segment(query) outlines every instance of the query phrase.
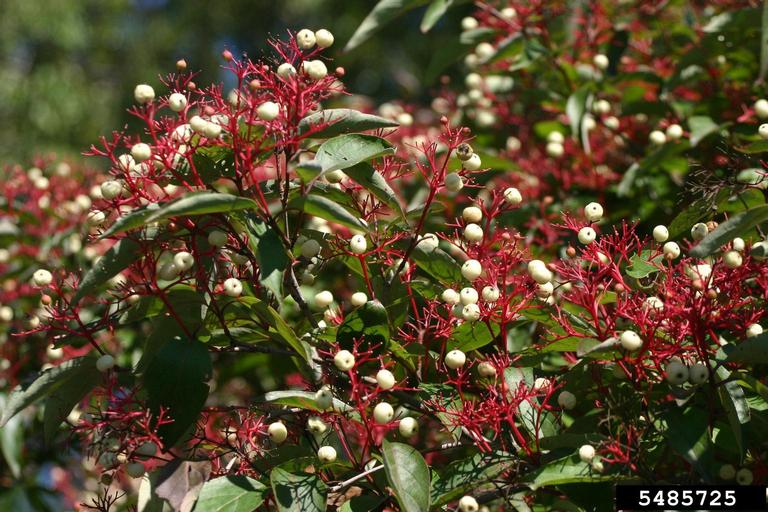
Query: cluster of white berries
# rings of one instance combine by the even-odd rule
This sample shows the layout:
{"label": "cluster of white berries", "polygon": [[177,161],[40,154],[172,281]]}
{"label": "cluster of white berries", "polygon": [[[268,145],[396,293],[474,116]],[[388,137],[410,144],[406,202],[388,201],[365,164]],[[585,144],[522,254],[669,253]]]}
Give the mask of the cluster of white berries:
{"label": "cluster of white berries", "polygon": [[555,158],[561,157],[564,153],[564,137],[562,133],[558,131],[551,131],[547,136],[547,140],[546,151],[549,156]]}
{"label": "cluster of white berries", "polygon": [[752,471],[747,468],[742,468],[737,471],[733,465],[729,464],[725,464],[719,468],[719,475],[722,480],[731,480],[735,479],[739,485],[751,485],[754,479]]}
{"label": "cluster of white berries", "polygon": [[666,380],[673,385],[681,385],[688,381],[694,385],[699,385],[708,381],[709,377],[709,370],[705,364],[701,363],[695,363],[689,367],[683,362],[677,358],[673,358],[665,367]]}
{"label": "cluster of white berries", "polygon": [[215,139],[221,134],[222,128],[221,124],[204,119],[197,114],[189,119],[189,126],[193,131],[210,139]]}

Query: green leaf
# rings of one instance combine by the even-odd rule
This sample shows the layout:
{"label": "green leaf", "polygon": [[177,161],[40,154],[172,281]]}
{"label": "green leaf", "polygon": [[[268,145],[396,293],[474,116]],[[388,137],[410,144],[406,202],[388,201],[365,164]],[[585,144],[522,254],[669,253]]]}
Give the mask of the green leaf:
{"label": "green leaf", "polygon": [[218,213],[228,213],[234,211],[259,208],[257,203],[249,198],[222,193],[202,191],[204,192],[191,192],[170,202],[160,205],[152,205],[143,210],[134,211],[123,217],[110,227],[100,238],[104,238],[113,235],[151,223],[165,220],[173,217],[190,216]]}
{"label": "green leaf", "polygon": [[514,463],[514,456],[503,452],[491,452],[489,453],[478,453],[466,459],[452,462],[437,476],[433,478],[431,489],[431,500],[434,508],[455,500],[482,484],[502,473]]}
{"label": "green leaf", "polygon": [[393,211],[404,215],[402,207],[395,192],[389,185],[383,176],[379,173],[369,163],[361,163],[346,169],[345,172],[349,177],[362,186],[389,207]]}
{"label": "green leaf", "polygon": [[280,512],[322,512],[326,511],[327,487],[316,474],[297,474],[286,471],[280,467],[276,467],[271,472],[270,479],[277,507]]}
{"label": "green leaf", "polygon": [[446,349],[451,350],[457,349],[466,352],[480,348],[489,344],[498,336],[500,329],[497,323],[491,323],[491,330],[485,322],[464,322],[453,330],[447,344]]}
{"label": "green leaf", "polygon": [[174,446],[197,420],[208,396],[209,388],[207,383],[212,373],[212,366],[210,356],[205,345],[196,340],[181,339],[177,337],[167,342],[159,349],[150,363],[143,377],[144,386],[147,391],[150,410],[156,415],[163,409],[167,418],[173,419],[173,422],[159,427],[158,434],[163,440],[166,450]]}
{"label": "green leaf", "polygon": [[70,359],[58,366],[43,370],[34,381],[28,384],[20,384],[12,390],[6,402],[0,417],[0,427],[4,426],[17,413],[41,399],[50,395],[72,381],[76,381],[84,377],[87,378],[90,373],[95,370],[95,358],[88,356]]}
{"label": "green leaf", "polygon": [[310,182],[316,178],[321,175],[323,170],[321,165],[314,161],[308,161],[299,164],[295,169],[296,173],[301,178],[302,183],[306,184]]}
{"label": "green leaf", "polygon": [[743,363],[751,365],[768,364],[768,333],[764,333],[754,337],[747,338],[732,346],[732,350],[728,353],[726,361],[730,363]]}
{"label": "green leaf", "polygon": [[299,209],[303,209],[306,213],[358,230],[367,230],[367,226],[361,222],[359,218],[334,201],[326,197],[315,194],[309,194],[308,196],[292,201],[290,206]]}
{"label": "green leaf", "polygon": [[380,0],[362,22],[346,45],[343,51],[348,52],[359,46],[366,41],[381,28],[409,10],[425,4],[430,0]]}
{"label": "green leaf", "polygon": [[389,320],[386,310],[382,304],[374,299],[347,314],[343,322],[339,327],[337,331],[337,342],[344,348],[350,349],[355,339],[364,339],[366,348],[374,344],[382,344],[387,342],[390,338]]}
{"label": "green leaf", "polygon": [[369,130],[397,127],[400,123],[374,115],[362,113],[356,110],[339,108],[340,109],[327,109],[310,115],[302,119],[299,124],[299,134],[306,134],[318,126],[325,125],[325,127],[315,130],[309,136],[313,138],[328,138],[347,133],[357,133]]}
{"label": "green leaf", "polygon": [[347,501],[345,501],[339,509],[339,512],[369,512],[380,509],[379,507],[387,498],[383,498],[380,496],[362,495],[360,496],[356,496]]}
{"label": "green leaf", "polygon": [[618,479],[617,475],[607,475],[598,473],[592,470],[590,465],[580,460],[577,454],[550,462],[536,470],[524,476],[522,481],[526,481],[532,489],[537,489],[542,487],[573,483],[586,483]]}
{"label": "green leaf", "polygon": [[708,431],[709,425],[707,414],[703,409],[689,407],[684,410],[677,408],[672,409],[662,416],[662,433],[671,447],[681,455],[687,461],[705,478],[709,478],[709,471],[712,456]]}
{"label": "green leaf", "polygon": [[691,131],[690,142],[691,147],[695,147],[698,143],[708,136],[720,130],[720,126],[715,123],[709,116],[694,116],[688,119],[688,124]]}
{"label": "green leaf", "polygon": [[259,267],[259,282],[273,293],[280,302],[283,297],[283,281],[286,270],[291,263],[279,235],[264,222],[250,222],[251,232],[255,235],[252,242],[255,246]]}
{"label": "green leaf", "polygon": [[411,254],[411,258],[415,263],[417,267],[433,277],[442,284],[446,286],[455,283],[464,281],[461,271],[460,265],[447,253],[438,247],[433,250],[425,250],[422,243],[415,247]]}
{"label": "green leaf", "polygon": [[205,483],[200,492],[195,508],[195,512],[250,512],[258,508],[264,502],[264,495],[268,488],[260,482],[252,478],[242,475],[231,475],[223,477],[216,478]]}
{"label": "green leaf", "polygon": [[453,4],[453,0],[433,0],[427,9],[421,21],[420,28],[421,32],[425,33],[429,31],[447,11],[449,7]]}
{"label": "green leaf", "polygon": [[739,453],[743,455],[745,449],[744,440],[744,433],[742,425],[750,422],[750,415],[749,406],[744,391],[741,387],[738,382],[732,380],[726,381],[730,376],[730,371],[720,366],[716,371],[719,383],[718,394],[721,402],[727,414],[729,423],[739,449]]}
{"label": "green leaf", "polygon": [[140,244],[132,239],[125,238],[115,243],[94,265],[85,275],[81,281],[77,290],[72,299],[73,305],[85,296],[91,294],[96,288],[105,283],[137,260],[140,256]]}
{"label": "green leaf", "polygon": [[[306,391],[296,390],[284,390],[282,391],[272,391],[255,400],[257,402],[266,402],[313,411],[319,411],[315,399],[315,393]],[[337,411],[346,412],[353,410],[350,406],[335,397],[333,400],[333,409]]]}
{"label": "green leaf", "polygon": [[[22,464],[22,456],[24,445],[24,427],[21,416],[16,416],[7,422],[0,431],[0,449],[11,473],[15,478],[19,478],[21,474]],[[6,409],[6,394],[0,394],[0,409]]]}
{"label": "green leaf", "polygon": [[94,357],[87,357],[88,363],[81,366],[48,395],[44,403],[43,432],[45,441],[49,444],[54,438],[60,425],[69,415],[75,406],[91,391],[100,383],[103,377],[96,367]]}
{"label": "green leaf", "polygon": [[320,164],[324,172],[347,169],[359,163],[368,161],[387,154],[394,154],[395,148],[384,139],[372,135],[354,134],[348,134],[335,137],[326,141],[318,148],[315,158],[315,162]]}
{"label": "green leaf", "polygon": [[750,209],[732,216],[726,221],[718,225],[718,227],[707,235],[702,241],[690,251],[690,255],[698,258],[702,258],[715,252],[723,245],[765,221],[768,220],[768,205],[761,205]]}
{"label": "green leaf", "polygon": [[266,303],[257,299],[252,298],[250,307],[259,317],[264,322],[270,326],[270,333],[274,339],[287,345],[296,351],[298,355],[309,362],[310,357],[304,345],[290,326],[282,317],[280,313]]}
{"label": "green leaf", "polygon": [[740,152],[748,154],[755,154],[759,153],[768,152],[768,140],[761,140],[759,141],[753,142],[744,147],[736,148],[735,149]]}
{"label": "green leaf", "polygon": [[645,278],[654,273],[659,271],[659,268],[653,264],[662,261],[663,256],[659,256],[650,261],[647,259],[651,251],[644,251],[640,254],[634,254],[630,259],[631,264],[625,271],[626,274],[637,279]]}
{"label": "green leaf", "polygon": [[763,5],[761,21],[761,33],[760,46],[761,50],[760,59],[760,65],[758,78],[758,82],[762,82],[765,78],[768,71],[768,2],[764,2]]}
{"label": "green leaf", "polygon": [[587,99],[589,95],[589,89],[582,87],[573,93],[568,99],[566,103],[566,111],[569,121],[571,130],[571,134],[574,140],[578,140],[581,124],[586,108]]}
{"label": "green leaf", "polygon": [[395,443],[384,440],[382,446],[382,452],[387,479],[394,490],[398,501],[404,512],[427,512],[430,507],[430,470],[421,454],[414,448],[408,445],[400,443]]}

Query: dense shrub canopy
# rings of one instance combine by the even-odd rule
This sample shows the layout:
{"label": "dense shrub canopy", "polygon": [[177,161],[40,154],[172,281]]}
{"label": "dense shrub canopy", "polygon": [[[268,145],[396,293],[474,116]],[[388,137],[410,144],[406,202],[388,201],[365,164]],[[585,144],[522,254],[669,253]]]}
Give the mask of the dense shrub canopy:
{"label": "dense shrub canopy", "polygon": [[[748,2],[588,2],[483,2],[462,22],[455,46],[439,48],[429,65],[439,75],[444,64],[460,59],[462,81],[444,79],[428,106],[397,100],[371,108],[344,85],[346,70],[332,63],[337,43],[330,31],[302,29],[270,42],[271,51],[259,60],[222,52],[228,86],[202,84],[181,60],[174,72],[135,86],[130,111],[138,128],[112,132],[90,148],[91,161],[108,164],[104,174],[41,158],[33,168],[9,167],[4,172],[1,320],[11,328],[2,347],[5,383],[2,449],[12,477],[22,481],[33,454],[43,459],[46,447],[67,444],[85,458],[77,476],[92,484],[84,498],[70,481],[57,486],[68,493],[55,497],[31,485],[0,494],[11,507],[63,508],[82,501],[95,510],[381,510],[611,510],[613,484],[627,482],[716,484],[765,482],[768,335],[763,333],[768,295],[766,172],[760,156],[768,147],[768,101],[762,98],[768,63],[761,9]],[[415,4],[381,0],[346,46],[351,51]],[[424,32],[437,22],[451,2],[434,1],[423,15]],[[25,429],[42,427],[44,444],[22,450]]]}

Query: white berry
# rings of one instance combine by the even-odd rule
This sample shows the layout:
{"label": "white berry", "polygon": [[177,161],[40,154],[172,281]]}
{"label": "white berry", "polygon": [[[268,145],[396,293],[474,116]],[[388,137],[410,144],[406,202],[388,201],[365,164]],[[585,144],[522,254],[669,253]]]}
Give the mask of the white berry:
{"label": "white berry", "polygon": [[707,225],[703,223],[695,223],[692,227],[690,232],[692,239],[697,241],[705,238],[709,231]]}
{"label": "white berry", "polygon": [[337,457],[337,453],[335,449],[331,446],[323,446],[318,449],[317,454],[318,458],[321,462],[328,463],[334,462]]}
{"label": "white berry", "polygon": [[557,158],[561,157],[564,153],[564,147],[562,143],[553,142],[549,142],[546,146],[546,151],[549,156],[553,158]]}
{"label": "white berry", "polygon": [[53,276],[49,270],[43,269],[39,269],[33,273],[32,280],[33,285],[38,288],[42,288],[50,285],[53,280]]}
{"label": "white berry", "polygon": [[227,243],[228,239],[227,233],[219,230],[213,230],[208,234],[207,240],[209,244],[215,247],[219,247],[223,246]]}
{"label": "white berry", "polygon": [[752,471],[746,468],[742,468],[736,472],[735,479],[736,477],[736,482],[740,485],[748,485],[752,484],[753,480],[753,475]]}
{"label": "white berry", "polygon": [[109,180],[102,183],[100,187],[101,194],[104,199],[111,200],[121,195],[123,191],[123,186],[120,182],[113,180]]}
{"label": "white berry", "polygon": [[643,346],[643,341],[638,334],[631,330],[626,330],[620,335],[619,339],[620,343],[624,349],[631,352],[639,349]]}
{"label": "white berry", "polygon": [[394,409],[389,403],[385,402],[380,402],[374,407],[373,414],[374,419],[376,423],[381,424],[387,424],[393,419],[394,415]]}
{"label": "white berry", "polygon": [[144,143],[136,143],[131,148],[131,155],[136,162],[142,162],[148,160],[151,156],[151,148],[148,144]]}
{"label": "white berry", "polygon": [[468,321],[472,322],[476,321],[480,318],[481,314],[480,307],[476,304],[468,304],[463,307],[462,312],[462,318]]}
{"label": "white berry", "polygon": [[755,113],[760,119],[764,119],[768,118],[768,100],[764,99],[758,99],[754,105]]}
{"label": "white berry", "polygon": [[673,141],[679,140],[684,134],[682,127],[678,124],[672,124],[667,127],[665,134],[667,139]]}
{"label": "white berry", "polygon": [[477,223],[481,221],[482,217],[482,210],[475,206],[470,206],[465,208],[462,212],[462,217],[466,222],[473,223]]}
{"label": "white berry", "polygon": [[758,132],[760,137],[764,139],[768,139],[768,123],[764,123],[759,126]]}
{"label": "white berry", "polygon": [[681,251],[679,245],[676,243],[671,241],[665,243],[663,247],[663,253],[664,257],[671,260],[675,259],[680,256]]}
{"label": "white berry", "polygon": [[528,264],[528,272],[535,282],[539,284],[544,284],[552,281],[553,277],[552,272],[548,269],[543,261],[539,260],[531,260]]}
{"label": "white berry", "polygon": [[666,141],[666,136],[663,131],[657,130],[653,130],[649,135],[649,140],[652,144],[657,145],[663,145]]}
{"label": "white berry", "polygon": [[690,374],[687,366],[678,361],[672,361],[666,365],[665,372],[667,381],[671,384],[676,385],[680,385],[684,383],[688,380]]}
{"label": "white berry", "polygon": [[137,103],[141,104],[145,104],[151,102],[155,97],[155,93],[154,89],[150,86],[146,84],[140,84],[135,87],[134,92],[134,97]]}
{"label": "white berry", "polygon": [[487,361],[483,361],[478,364],[477,370],[480,376],[486,378],[495,377],[497,373],[495,366],[491,363]]}
{"label": "white berry", "polygon": [[509,187],[504,190],[503,195],[506,202],[511,205],[517,205],[521,203],[523,199],[521,193],[517,188],[513,187]]}
{"label": "white berry", "polygon": [[325,410],[330,408],[333,404],[333,394],[328,386],[324,386],[317,391],[314,398],[317,406],[320,410]]}
{"label": "white berry", "polygon": [[461,290],[460,295],[460,300],[462,305],[475,304],[479,301],[479,295],[477,291],[473,288],[469,287],[466,287]]}
{"label": "white berry", "polygon": [[279,444],[283,443],[287,439],[288,433],[286,426],[282,422],[278,421],[270,424],[268,428],[268,434],[270,438],[274,443]]}
{"label": "white berry", "polygon": [[758,336],[762,334],[763,333],[763,329],[761,325],[756,323],[753,323],[748,326],[746,330],[746,336],[749,338]]}
{"label": "white berry", "polygon": [[346,350],[341,350],[335,354],[334,359],[334,363],[337,368],[342,371],[349,371],[354,367],[355,363],[355,357],[350,351]]}
{"label": "white berry", "polygon": [[268,101],[261,104],[257,109],[257,114],[259,118],[264,121],[271,121],[278,117],[280,110],[280,106],[274,102]]}
{"label": "white berry", "polygon": [[482,266],[479,261],[474,259],[470,259],[463,264],[461,268],[461,272],[464,278],[470,281],[473,281],[480,277],[482,273]]}
{"label": "white berry", "polygon": [[595,67],[601,70],[607,69],[609,65],[609,60],[607,56],[603,54],[596,54],[593,58],[593,63]]}
{"label": "white berry", "polygon": [[462,497],[459,501],[459,506],[460,512],[479,512],[479,505],[475,498],[467,495]]}
{"label": "white berry", "polygon": [[587,245],[593,242],[596,238],[596,233],[594,229],[588,226],[580,229],[578,233],[578,239],[581,244]]}
{"label": "white berry", "polygon": [[180,251],[174,255],[173,261],[174,265],[178,268],[181,273],[193,267],[195,262],[194,257],[191,253],[184,251]]}
{"label": "white berry", "polygon": [[596,202],[591,202],[585,206],[584,211],[585,217],[591,222],[599,222],[602,218],[604,211],[602,205]]}
{"label": "white berry", "polygon": [[468,159],[462,162],[462,168],[472,171],[480,169],[482,165],[482,161],[477,153],[473,153]]}
{"label": "white berry", "polygon": [[105,354],[98,358],[96,362],[96,367],[99,372],[105,372],[111,369],[115,366],[115,361],[114,357],[108,354]]}
{"label": "white berry", "polygon": [[398,430],[401,435],[408,438],[414,436],[418,431],[418,422],[415,418],[409,417],[405,417],[400,420],[398,426]]}
{"label": "white berry", "polygon": [[454,290],[449,288],[444,290],[441,296],[442,301],[450,305],[457,305],[460,301],[460,294]]}
{"label": "white berry", "polygon": [[463,367],[466,362],[466,355],[462,351],[454,349],[447,353],[444,360],[446,365],[447,366],[452,369],[457,369]]}
{"label": "white berry", "polygon": [[311,79],[316,81],[322,79],[326,77],[328,73],[327,67],[323,61],[319,60],[311,60],[303,63],[302,69]]}
{"label": "white berry", "polygon": [[321,29],[315,32],[315,36],[317,45],[321,48],[327,48],[333,45],[334,41],[334,37],[332,33],[325,29]]}
{"label": "white berry", "polygon": [[367,249],[367,241],[363,235],[354,235],[349,242],[349,248],[352,253],[356,254],[360,254],[364,253]]}
{"label": "white berry", "polygon": [[350,302],[354,307],[360,307],[368,302],[368,298],[366,294],[362,292],[357,292],[351,295]]}
{"label": "white berry", "polygon": [[669,237],[669,232],[666,226],[662,225],[657,225],[653,230],[653,237],[655,241],[659,243],[666,242]]}
{"label": "white berry", "polygon": [[484,301],[490,303],[494,303],[499,300],[500,294],[499,289],[494,286],[487,286],[482,289],[482,297]]}
{"label": "white berry", "polygon": [[177,112],[183,111],[186,107],[187,103],[187,97],[180,93],[174,93],[169,96],[168,102],[168,106],[172,111]]}
{"label": "white berry", "polygon": [[719,471],[719,475],[721,479],[726,480],[730,480],[735,478],[736,474],[736,470],[734,466],[730,464],[725,464],[720,467]]}
{"label": "white berry", "polygon": [[737,268],[741,266],[743,262],[743,258],[740,252],[735,250],[731,250],[726,252],[723,256],[723,261],[726,266],[731,269]]}
{"label": "white berry", "polygon": [[308,29],[301,29],[296,35],[296,42],[300,49],[305,50],[310,49],[315,46],[316,42],[316,36],[314,32]]}
{"label": "white berry", "polygon": [[577,400],[574,394],[568,391],[562,391],[558,396],[557,401],[560,406],[564,409],[568,410],[572,409],[576,406]]}
{"label": "white berry", "polygon": [[394,387],[396,383],[395,375],[390,371],[386,369],[382,369],[377,372],[376,376],[376,380],[379,387],[383,390],[388,390]]}
{"label": "white berry", "polygon": [[578,451],[579,457],[583,462],[589,463],[595,458],[596,452],[595,448],[592,445],[586,444],[580,447]]}
{"label": "white berry", "polygon": [[242,294],[243,288],[241,281],[235,278],[229,278],[223,282],[223,289],[225,294],[231,297],[238,297]]}
{"label": "white berry", "polygon": [[465,239],[471,242],[478,242],[482,240],[484,235],[483,230],[479,225],[473,223],[469,223],[465,228],[463,234]]}
{"label": "white berry", "polygon": [[334,298],[331,292],[326,290],[317,293],[314,297],[314,303],[318,308],[323,309],[327,307],[334,302]]}
{"label": "white berry", "polygon": [[444,184],[447,190],[454,192],[458,192],[463,188],[464,184],[463,180],[461,176],[455,173],[450,173],[445,176]]}
{"label": "white berry", "polygon": [[706,365],[702,363],[696,363],[689,368],[689,379],[691,383],[697,385],[705,383],[709,378],[709,371]]}

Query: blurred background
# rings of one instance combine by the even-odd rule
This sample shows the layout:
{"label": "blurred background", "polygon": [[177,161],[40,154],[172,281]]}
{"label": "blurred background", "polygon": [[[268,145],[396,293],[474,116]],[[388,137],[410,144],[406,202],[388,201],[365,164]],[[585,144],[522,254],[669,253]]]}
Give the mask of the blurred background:
{"label": "blurred background", "polygon": [[427,37],[418,31],[423,9],[417,9],[388,26],[385,32],[346,54],[341,50],[376,2],[335,0],[0,0],[0,163],[25,162],[34,154],[53,152],[65,158],[84,152],[101,135],[123,126],[130,119],[125,110],[131,105],[133,87],[142,81],[158,86],[158,76],[175,71],[175,61],[184,57],[190,70],[201,71],[196,83],[223,82],[221,51],[226,48],[238,55],[244,52],[255,57],[265,50],[267,37],[284,37],[287,30],[328,28],[337,38],[330,55],[347,70],[346,85],[350,91],[371,96],[377,102],[398,98],[408,101],[427,97],[436,77],[423,82],[435,50],[456,42],[461,18],[473,8],[470,3],[451,9]]}

